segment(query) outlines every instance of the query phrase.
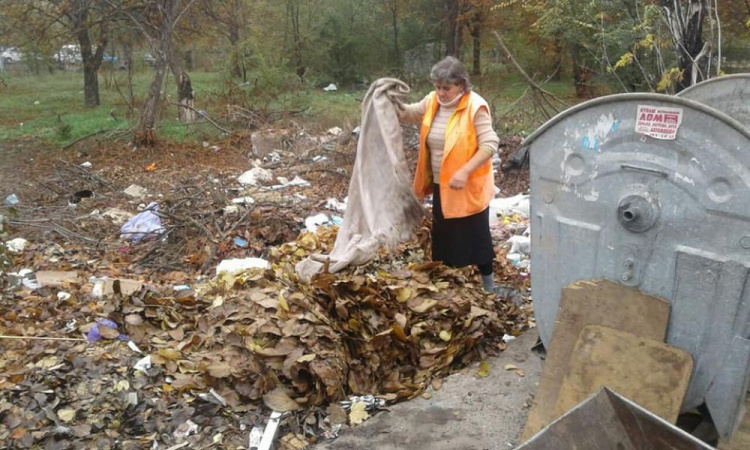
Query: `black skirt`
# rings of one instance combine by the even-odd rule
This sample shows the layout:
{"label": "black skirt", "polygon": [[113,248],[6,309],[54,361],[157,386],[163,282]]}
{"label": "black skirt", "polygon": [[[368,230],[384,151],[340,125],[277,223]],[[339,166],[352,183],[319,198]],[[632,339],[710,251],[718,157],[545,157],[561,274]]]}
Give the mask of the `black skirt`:
{"label": "black skirt", "polygon": [[495,257],[489,225],[489,207],[481,212],[467,217],[451,219],[444,219],[442,210],[440,196],[440,189],[438,185],[434,185],[433,202],[432,249],[432,260],[441,262],[450,267],[463,267],[471,265],[483,265],[491,263]]}

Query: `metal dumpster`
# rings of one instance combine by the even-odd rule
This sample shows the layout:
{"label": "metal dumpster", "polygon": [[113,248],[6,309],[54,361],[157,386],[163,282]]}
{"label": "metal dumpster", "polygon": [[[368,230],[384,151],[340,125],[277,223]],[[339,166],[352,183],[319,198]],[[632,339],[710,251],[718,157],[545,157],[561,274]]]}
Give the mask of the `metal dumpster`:
{"label": "metal dumpster", "polygon": [[727,114],[747,127],[750,127],[750,73],[743,73],[723,76],[706,80],[680,92],[677,96],[702,103]]}
{"label": "metal dumpster", "polygon": [[709,450],[714,449],[662,419],[612,391],[602,388],[598,393],[586,400],[546,427],[525,443],[519,446],[516,450],[561,450],[565,449],[588,450]]}
{"label": "metal dumpster", "polygon": [[598,98],[576,106],[556,116],[523,142],[530,152],[531,195],[532,289],[536,317],[542,341],[548,345],[554,326],[562,288],[575,281],[606,278],[670,301],[671,309],[667,343],[687,350],[694,357],[695,367],[683,409],[691,409],[705,402],[723,439],[730,438],[744,413],[744,401],[750,379],[750,150],[750,132],[737,121],[714,109],[684,98],[655,94],[624,94]]}

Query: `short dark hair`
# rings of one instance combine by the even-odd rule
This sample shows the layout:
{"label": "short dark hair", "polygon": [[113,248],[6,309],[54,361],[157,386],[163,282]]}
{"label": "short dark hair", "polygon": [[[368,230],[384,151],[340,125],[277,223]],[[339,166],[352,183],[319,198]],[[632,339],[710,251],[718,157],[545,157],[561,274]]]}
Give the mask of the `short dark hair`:
{"label": "short dark hair", "polygon": [[430,75],[430,79],[433,83],[438,82],[449,83],[457,85],[463,85],[465,90],[471,90],[471,85],[468,72],[460,61],[456,58],[452,56],[448,56],[434,65],[431,70]]}

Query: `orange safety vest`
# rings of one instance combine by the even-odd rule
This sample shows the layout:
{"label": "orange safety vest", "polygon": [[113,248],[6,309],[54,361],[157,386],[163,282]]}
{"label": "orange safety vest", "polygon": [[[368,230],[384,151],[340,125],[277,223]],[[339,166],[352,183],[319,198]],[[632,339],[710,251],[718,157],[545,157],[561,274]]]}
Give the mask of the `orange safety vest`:
{"label": "orange safety vest", "polygon": [[[466,217],[480,212],[487,208],[494,195],[494,180],[491,159],[470,175],[466,186],[458,191],[449,187],[450,178],[475,155],[478,150],[477,137],[473,122],[476,112],[483,107],[489,112],[487,102],[472,91],[464,94],[455,111],[448,121],[439,182],[442,211],[446,219]],[[416,195],[420,200],[433,192],[433,178],[427,141],[432,122],[437,113],[439,106],[436,95],[433,91],[428,100],[421,126],[419,154],[413,188]]]}

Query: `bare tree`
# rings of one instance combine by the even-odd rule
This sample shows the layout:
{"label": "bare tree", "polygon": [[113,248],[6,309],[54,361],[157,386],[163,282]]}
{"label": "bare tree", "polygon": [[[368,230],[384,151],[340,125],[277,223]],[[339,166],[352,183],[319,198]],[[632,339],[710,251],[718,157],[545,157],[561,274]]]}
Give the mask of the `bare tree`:
{"label": "bare tree", "polygon": [[232,60],[232,74],[238,78],[242,78],[243,82],[247,82],[247,71],[245,65],[245,58],[244,51],[239,48],[244,36],[247,32],[248,25],[246,13],[243,0],[203,0],[201,4],[201,9],[204,15],[220,26],[216,28],[218,32],[227,38],[231,46],[233,53],[231,56]]}
{"label": "bare tree", "polygon": [[453,56],[458,57],[460,53],[460,38],[459,15],[459,0],[445,0],[446,41],[446,56]]}
{"label": "bare tree", "polygon": [[711,43],[704,41],[703,30],[704,21],[708,14],[708,0],[661,0],[661,6],[664,12],[666,21],[676,50],[678,61],[678,67],[682,72],[682,77],[677,86],[678,92],[707,77],[707,59],[711,52]]}
{"label": "bare tree", "polygon": [[155,125],[160,112],[162,90],[168,67],[172,68],[178,83],[180,118],[194,120],[194,100],[190,80],[176,57],[173,37],[176,26],[187,10],[191,7],[195,0],[190,0],[185,3],[181,0],[150,0],[131,9],[124,9],[123,12],[143,34],[151,47],[155,57],[154,74],[149,90],[146,102],[141,113],[134,140],[136,144],[151,146],[156,143]]}

